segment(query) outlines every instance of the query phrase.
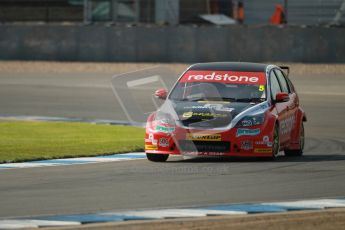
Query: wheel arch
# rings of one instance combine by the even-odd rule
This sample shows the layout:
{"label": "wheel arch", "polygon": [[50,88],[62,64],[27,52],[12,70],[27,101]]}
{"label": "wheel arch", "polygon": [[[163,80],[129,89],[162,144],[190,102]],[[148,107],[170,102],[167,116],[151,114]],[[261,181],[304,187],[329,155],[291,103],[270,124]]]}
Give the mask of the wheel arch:
{"label": "wheel arch", "polygon": [[302,120],[303,122],[307,122],[307,117],[305,113],[303,113],[303,117]]}
{"label": "wheel arch", "polygon": [[305,112],[300,108],[299,108],[296,113],[295,122],[294,127],[291,133],[289,146],[287,147],[290,149],[295,149],[299,147],[300,135],[300,130],[303,124],[303,123],[307,121],[307,118]]}

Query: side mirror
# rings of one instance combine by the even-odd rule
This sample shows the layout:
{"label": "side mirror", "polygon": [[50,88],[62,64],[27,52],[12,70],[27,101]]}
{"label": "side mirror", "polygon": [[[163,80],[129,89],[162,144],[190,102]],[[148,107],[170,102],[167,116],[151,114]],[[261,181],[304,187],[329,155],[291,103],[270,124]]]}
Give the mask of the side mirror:
{"label": "side mirror", "polygon": [[277,103],[286,102],[290,100],[288,93],[284,92],[281,92],[276,94],[276,98],[275,102]]}
{"label": "side mirror", "polygon": [[155,97],[160,99],[165,100],[167,96],[167,90],[163,88],[156,90],[154,94]]}

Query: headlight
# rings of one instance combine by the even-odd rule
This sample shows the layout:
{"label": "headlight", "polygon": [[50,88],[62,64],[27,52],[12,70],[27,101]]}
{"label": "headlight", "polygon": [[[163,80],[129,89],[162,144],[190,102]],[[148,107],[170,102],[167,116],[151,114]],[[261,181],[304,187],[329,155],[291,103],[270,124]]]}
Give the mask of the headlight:
{"label": "headlight", "polygon": [[265,118],[265,114],[263,113],[255,115],[247,116],[246,116],[239,121],[236,126],[237,127],[245,127],[259,125],[264,123]]}
{"label": "headlight", "polygon": [[175,124],[175,122],[173,118],[170,114],[162,112],[163,111],[157,111],[155,118],[155,122],[156,121],[161,124],[169,125],[174,126]]}

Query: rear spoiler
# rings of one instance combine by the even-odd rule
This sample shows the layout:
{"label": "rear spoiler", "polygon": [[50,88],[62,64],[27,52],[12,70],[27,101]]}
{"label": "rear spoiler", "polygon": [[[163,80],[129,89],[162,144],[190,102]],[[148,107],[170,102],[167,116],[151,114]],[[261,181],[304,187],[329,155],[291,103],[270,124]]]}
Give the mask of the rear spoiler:
{"label": "rear spoiler", "polygon": [[287,75],[288,76],[289,76],[290,70],[288,66],[279,66],[283,71],[284,69],[284,71]]}

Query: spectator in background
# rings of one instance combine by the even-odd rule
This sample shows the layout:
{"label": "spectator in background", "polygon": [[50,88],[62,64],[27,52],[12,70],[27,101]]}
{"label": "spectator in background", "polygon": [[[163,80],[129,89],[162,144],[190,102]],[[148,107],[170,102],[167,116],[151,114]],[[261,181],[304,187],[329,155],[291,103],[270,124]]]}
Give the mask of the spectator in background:
{"label": "spectator in background", "polygon": [[275,25],[279,25],[287,23],[286,22],[286,20],[283,6],[281,4],[277,4],[275,8],[275,11],[270,20],[271,24]]}
{"label": "spectator in background", "polygon": [[213,14],[223,14],[230,17],[233,17],[233,5],[232,0],[210,0],[210,6],[212,15]]}
{"label": "spectator in background", "polygon": [[242,1],[239,1],[237,5],[236,12],[236,17],[235,17],[237,20],[239,24],[243,24],[244,20],[244,6]]}

